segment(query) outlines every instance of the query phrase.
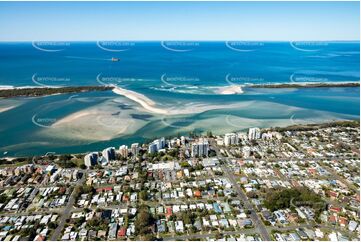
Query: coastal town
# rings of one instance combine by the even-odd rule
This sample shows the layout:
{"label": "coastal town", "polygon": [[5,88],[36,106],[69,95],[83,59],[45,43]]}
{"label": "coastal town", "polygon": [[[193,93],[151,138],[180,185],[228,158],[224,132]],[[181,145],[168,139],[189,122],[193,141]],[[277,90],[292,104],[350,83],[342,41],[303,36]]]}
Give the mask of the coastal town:
{"label": "coastal town", "polygon": [[8,241],[81,240],[165,240],[278,241],[323,240],[336,241],[360,239],[360,186],[360,130],[358,121],[340,121],[332,123],[313,125],[296,125],[288,127],[263,129],[255,127],[239,132],[215,135],[211,132],[201,135],[192,132],[188,135],[173,137],[160,137],[146,144],[134,143],[128,146],[120,143],[118,147],[106,147],[101,151],[95,151],[84,154],[62,155],[50,154],[28,158],[3,158],[0,167],[0,240]]}

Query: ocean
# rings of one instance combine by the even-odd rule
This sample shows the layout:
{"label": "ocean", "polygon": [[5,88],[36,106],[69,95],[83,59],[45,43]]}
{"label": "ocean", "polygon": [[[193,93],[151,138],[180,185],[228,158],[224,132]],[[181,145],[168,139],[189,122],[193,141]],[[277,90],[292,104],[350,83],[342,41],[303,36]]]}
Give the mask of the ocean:
{"label": "ocean", "polygon": [[[114,84],[122,88],[136,92],[149,98],[157,107],[172,111],[172,115],[153,113],[128,98],[109,91],[72,94],[64,94],[33,98],[20,97],[0,100],[0,156],[42,155],[47,152],[66,153],[75,153],[101,150],[109,146],[118,146],[135,142],[146,142],[157,137],[187,134],[191,131],[205,132],[209,130],[216,134],[246,130],[250,127],[260,127],[283,126],[302,123],[314,123],[346,119],[359,119],[360,101],[360,87],[308,88],[251,88],[251,84],[334,82],[360,82],[360,55],[359,42],[254,42],[240,41],[218,42],[173,41],[157,42],[105,41],[98,42],[24,42],[0,43],[0,86],[22,87],[27,86],[69,86]],[[242,85],[243,93],[229,94],[222,94],[222,88]]]}

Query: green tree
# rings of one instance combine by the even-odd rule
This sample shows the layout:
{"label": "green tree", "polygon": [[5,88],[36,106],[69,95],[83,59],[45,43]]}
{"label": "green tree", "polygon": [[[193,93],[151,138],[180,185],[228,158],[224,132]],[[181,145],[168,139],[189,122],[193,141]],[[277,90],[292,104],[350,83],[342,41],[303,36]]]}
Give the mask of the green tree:
{"label": "green tree", "polygon": [[135,230],[138,235],[145,235],[149,233],[150,233],[150,226],[155,222],[153,217],[149,210],[148,206],[144,205],[143,205],[139,207],[138,212],[136,216],[135,225]]}
{"label": "green tree", "polygon": [[146,190],[143,190],[139,192],[139,198],[144,201],[146,201],[148,199],[148,195]]}

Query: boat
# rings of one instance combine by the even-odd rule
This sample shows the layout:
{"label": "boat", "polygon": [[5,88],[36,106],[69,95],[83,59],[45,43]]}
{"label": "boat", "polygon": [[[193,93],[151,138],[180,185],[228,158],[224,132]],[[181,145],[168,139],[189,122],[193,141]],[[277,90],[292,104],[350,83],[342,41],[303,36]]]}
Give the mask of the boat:
{"label": "boat", "polygon": [[119,61],[119,58],[112,57],[111,60],[112,62],[116,62]]}

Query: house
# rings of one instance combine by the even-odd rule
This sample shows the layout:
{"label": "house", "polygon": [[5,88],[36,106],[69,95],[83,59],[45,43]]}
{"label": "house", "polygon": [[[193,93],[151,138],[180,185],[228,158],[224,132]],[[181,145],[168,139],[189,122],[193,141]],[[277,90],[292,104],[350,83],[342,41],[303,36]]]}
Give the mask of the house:
{"label": "house", "polygon": [[206,227],[210,227],[210,224],[208,220],[203,217],[202,220],[203,226]]}
{"label": "house", "polygon": [[117,223],[111,223],[109,226],[108,239],[111,240],[111,239],[115,239],[117,235],[117,227],[118,227]]}
{"label": "house", "polygon": [[[5,237],[4,241],[11,241],[11,240],[13,236],[11,235],[9,235]],[[39,235],[35,237],[36,239]],[[41,241],[42,241],[42,240],[41,239]]]}
{"label": "house", "polygon": [[358,226],[358,223],[357,222],[352,220],[351,222],[350,220],[348,227],[349,231],[355,231]]}
{"label": "house", "polygon": [[273,217],[270,211],[266,210],[263,210],[261,213],[261,214],[264,219],[264,220],[269,221],[272,217],[273,219]]}
{"label": "house", "polygon": [[338,193],[333,191],[329,191],[328,194],[332,200],[338,199],[337,198],[339,194]]}
{"label": "house", "polygon": [[299,234],[294,233],[290,233],[290,237],[291,237],[293,241],[301,241],[301,238],[297,235]]}
{"label": "house", "polygon": [[80,230],[79,233],[79,237],[81,238],[85,237],[84,238],[87,236],[88,231],[84,228]]}
{"label": "house", "polygon": [[315,230],[315,234],[317,238],[323,238],[324,237],[324,233],[318,228]]}
{"label": "house", "polygon": [[337,234],[334,232],[333,232],[328,235],[329,239],[329,241],[338,241]]}
{"label": "house", "polygon": [[70,232],[70,239],[71,241],[75,241],[77,237],[78,233],[76,232]]}
{"label": "house", "polygon": [[231,226],[236,227],[237,227],[237,221],[234,219],[229,219],[228,221]]}
{"label": "house", "polygon": [[343,217],[339,217],[338,221],[340,225],[340,226],[345,227],[346,226],[348,222],[347,218]]}
{"label": "house", "polygon": [[165,213],[166,217],[170,217],[172,214],[172,208],[170,207],[166,207],[166,215]]}
{"label": "house", "polygon": [[166,232],[166,225],[165,220],[158,220],[156,223],[157,228],[157,232],[161,233]]}
{"label": "house", "polygon": [[307,236],[310,240],[314,240],[314,239],[316,235],[314,231],[310,229],[306,228],[304,228],[304,232],[308,235]]}
{"label": "house", "polygon": [[173,211],[174,213],[178,213],[180,210],[180,206],[178,205],[173,205]]}
{"label": "house", "polygon": [[201,192],[202,191],[196,190],[194,192],[194,197],[199,198],[201,198],[202,197]]}
{"label": "house", "polygon": [[229,226],[228,220],[226,219],[221,219],[220,221],[219,219],[219,224],[221,227],[228,228]]}
{"label": "house", "polygon": [[215,215],[210,215],[210,220],[213,221],[217,220],[217,216]]}
{"label": "house", "polygon": [[174,222],[173,221],[169,221],[168,220],[167,225],[169,232],[173,233],[175,229],[174,226]]}
{"label": "house", "polygon": [[297,233],[300,237],[303,241],[304,240],[308,239],[307,233],[302,229],[304,228],[300,228],[296,229]]}
{"label": "house", "polygon": [[198,219],[193,223],[195,224],[193,224],[197,231],[201,231],[202,229],[202,225],[200,220]]}
{"label": "house", "polygon": [[276,218],[281,224],[285,224],[287,223],[287,219],[285,217],[283,212],[279,211],[275,211],[274,213],[276,217]]}
{"label": "house", "polygon": [[213,207],[216,213],[222,213],[222,209],[220,208],[219,204],[215,202],[214,204],[213,202]]}
{"label": "house", "polygon": [[287,220],[292,223],[294,223],[298,221],[298,217],[296,213],[288,213],[287,216]]}
{"label": "house", "polygon": [[70,238],[70,233],[66,233],[62,236],[61,240],[65,241],[63,240],[69,240]]}
{"label": "house", "polygon": [[249,219],[238,219],[237,222],[240,228],[242,228],[252,226],[252,221]]}
{"label": "house", "polygon": [[204,203],[197,203],[197,208],[203,210],[205,207]]}
{"label": "house", "polygon": [[102,219],[110,219],[111,218],[112,210],[104,210],[101,214]]}
{"label": "house", "polygon": [[117,233],[119,239],[119,237],[124,237],[126,234],[126,228],[125,227],[121,227],[118,231],[118,235]]}
{"label": "house", "polygon": [[159,214],[163,214],[164,213],[164,209],[163,206],[159,206],[157,209],[157,213]]}
{"label": "house", "polygon": [[183,233],[184,232],[184,228],[183,221],[176,221],[175,224],[175,228],[176,232]]}
{"label": "house", "polygon": [[181,211],[188,211],[188,205],[185,204],[183,205],[180,206]]}
{"label": "house", "polygon": [[137,201],[137,193],[132,193],[130,199],[130,201],[135,202],[133,201]]}
{"label": "house", "polygon": [[219,224],[218,220],[212,220],[211,223],[212,227],[218,227],[219,225]]}
{"label": "house", "polygon": [[90,240],[94,240],[97,236],[97,232],[93,230],[90,230],[88,233],[88,239]]}
{"label": "house", "polygon": [[220,205],[222,205],[224,213],[228,213],[232,211],[231,210],[229,204],[226,202],[224,202]]}
{"label": "house", "polygon": [[333,215],[331,215],[330,217],[329,215],[329,220],[328,221],[333,224],[335,225],[337,222],[337,217]]}
{"label": "house", "polygon": [[330,212],[337,213],[341,212],[341,208],[339,207],[335,207],[337,206],[330,205],[329,210]]}
{"label": "house", "polygon": [[100,238],[105,238],[106,236],[106,231],[102,230],[99,230],[97,234],[97,237]]}

